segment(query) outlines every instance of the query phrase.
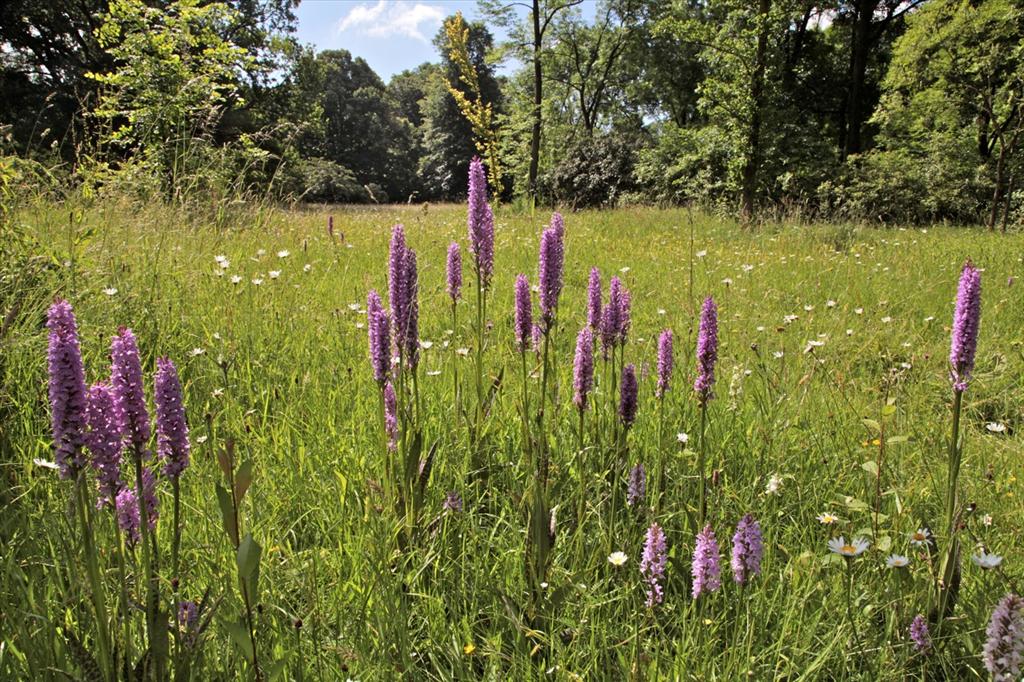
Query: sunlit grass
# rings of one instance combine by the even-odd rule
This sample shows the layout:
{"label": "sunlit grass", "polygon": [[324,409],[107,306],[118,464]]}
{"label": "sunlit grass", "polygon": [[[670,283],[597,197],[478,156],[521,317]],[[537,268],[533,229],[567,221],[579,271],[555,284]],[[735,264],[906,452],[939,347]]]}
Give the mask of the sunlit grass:
{"label": "sunlit grass", "polygon": [[[629,209],[566,215],[566,282],[555,340],[558,400],[552,470],[560,527],[546,593],[549,628],[534,632],[525,618],[524,515],[519,502],[532,474],[519,465],[519,359],[512,347],[512,284],[519,271],[536,281],[537,239],[549,216],[498,212],[488,374],[507,368],[487,437],[489,493],[470,485],[468,439],[452,415],[452,367],[468,382],[472,361],[455,350],[472,344],[471,305],[462,305],[454,331],[444,287],[445,252],[451,239],[465,243],[465,209],[455,206],[229,211],[202,217],[158,207],[95,206],[79,212],[41,204],[13,215],[50,260],[1,345],[3,478],[0,678],[43,678],[75,667],[62,633],[80,618],[65,484],[33,460],[51,460],[45,392],[44,308],[56,293],[69,298],[78,316],[89,382],[106,374],[110,337],[122,323],[135,329],[148,375],[160,354],[175,358],[185,389],[195,462],[183,477],[182,594],[230,591],[235,557],[219,525],[215,452],[229,436],[256,465],[248,518],[263,549],[261,637],[269,659],[286,660],[287,674],[329,679],[526,677],[549,670],[555,678],[721,678],[920,677],[927,661],[911,649],[906,626],[929,602],[927,553],[909,544],[909,533],[926,524],[940,533],[951,391],[948,378],[949,329],[960,264],[969,256],[984,270],[983,312],[976,377],[965,397],[962,499],[977,506],[967,518],[970,535],[1004,558],[1001,572],[984,572],[966,559],[957,620],[930,665],[930,674],[968,676],[979,671],[984,624],[998,597],[1020,582],[1024,411],[1024,317],[1021,237],[942,227],[882,230],[780,223],[745,232],[730,222],[679,210]],[[641,373],[640,414],[630,436],[631,459],[654,463],[658,430],[654,372],[658,332],[674,329],[677,367],[666,402],[667,498],[657,518],[668,536],[665,604],[648,613],[638,563],[651,511],[629,509],[609,539],[604,496],[580,501],[573,481],[579,470],[603,471],[603,454],[578,448],[571,398],[571,354],[585,315],[586,280],[592,265],[623,278],[633,294],[633,324],[626,357]],[[408,243],[419,252],[421,362],[427,438],[440,444],[427,495],[427,533],[410,552],[396,552],[396,522],[377,491],[383,472],[376,393],[366,354],[365,303],[368,289],[385,290],[387,240],[394,222],[405,223]],[[697,434],[698,407],[692,393],[697,316],[707,293],[719,301],[718,397],[709,405],[708,468],[718,471],[709,494],[709,518],[724,549],[740,516],[751,511],[764,527],[766,552],[761,576],[741,591],[724,571],[722,590],[695,604],[688,595],[699,486],[693,440],[683,447],[676,433]],[[874,535],[873,546],[853,564],[852,617],[847,613],[844,560],[829,556],[828,538]],[[202,678],[234,676],[238,655],[215,623]],[[454,489],[466,500],[463,514],[441,514],[444,496]],[[890,553],[910,556],[908,569],[885,568]],[[883,441],[879,515],[875,515],[877,462]],[[608,562],[608,546],[629,556],[622,567]],[[608,400],[598,360],[597,404]],[[839,518],[829,526],[815,518],[825,511]]]}

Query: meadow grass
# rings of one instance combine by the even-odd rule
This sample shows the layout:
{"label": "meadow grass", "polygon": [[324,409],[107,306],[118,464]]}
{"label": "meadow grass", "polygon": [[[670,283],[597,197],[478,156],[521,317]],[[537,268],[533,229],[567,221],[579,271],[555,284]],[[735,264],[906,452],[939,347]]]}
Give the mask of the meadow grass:
{"label": "meadow grass", "polygon": [[[886,229],[776,223],[749,232],[726,220],[680,210],[627,209],[566,214],[565,288],[552,347],[557,410],[550,412],[552,503],[558,506],[558,530],[537,619],[528,612],[523,498],[534,472],[521,464],[520,359],[512,343],[512,282],[520,271],[536,283],[538,238],[549,216],[498,210],[486,375],[502,379],[479,452],[470,452],[467,429],[453,406],[453,370],[469,395],[473,359],[455,352],[474,343],[472,298],[459,304],[456,328],[444,290],[446,246],[467,239],[465,206],[337,207],[299,210],[228,208],[204,214],[125,203],[72,209],[39,202],[9,216],[38,256],[0,344],[1,485],[0,678],[46,679],[77,670],[73,639],[90,640],[69,484],[38,462],[52,460],[46,399],[46,306],[59,294],[75,307],[89,382],[109,373],[109,339],[121,324],[135,329],[148,378],[164,354],[178,363],[191,431],[193,463],[182,478],[183,521],[181,595],[196,600],[208,589],[221,600],[195,680],[251,675],[220,622],[236,608],[235,553],[223,531],[213,486],[222,479],[215,456],[229,437],[256,472],[246,504],[248,529],[263,547],[257,635],[265,666],[289,679],[890,679],[985,676],[980,657],[988,614],[1004,592],[1020,590],[1024,406],[1024,308],[1021,298],[1024,238],[956,228]],[[421,379],[425,437],[439,446],[426,493],[424,533],[400,550],[397,523],[380,491],[385,470],[377,392],[366,355],[366,291],[386,291],[387,243],[397,221],[420,258]],[[576,333],[585,322],[587,278],[592,265],[623,278],[633,295],[633,321],[625,356],[640,374],[640,409],[629,439],[629,463],[644,462],[649,471],[665,452],[667,493],[659,508],[624,508],[610,533],[605,453],[579,448],[571,375]],[[910,532],[925,525],[941,532],[950,416],[949,331],[960,266],[968,256],[983,270],[983,310],[976,376],[964,398],[962,498],[967,503],[965,555],[979,543],[1006,558],[999,570],[983,571],[966,559],[955,617],[930,655],[915,653],[906,630],[915,613],[927,613],[936,557],[907,543]],[[701,301],[712,293],[719,305],[718,395],[708,407],[708,517],[726,554],[738,518],[752,512],[765,531],[763,574],[741,590],[724,570],[722,591],[693,601],[689,586],[700,482],[696,469],[695,342]],[[664,604],[648,611],[638,566],[646,528],[655,519],[666,531],[669,552]],[[666,398],[664,429],[654,395],[657,337],[664,327],[675,333],[676,369]],[[839,534],[870,536],[873,546],[854,563],[848,603],[846,567],[825,545]],[[614,400],[598,359],[595,403]],[[448,491],[462,495],[464,511],[441,513]],[[885,568],[890,552],[910,556],[908,569]],[[611,549],[628,554],[621,568],[606,560]],[[157,533],[167,547],[172,528],[162,520]],[[97,542],[108,545],[114,531],[103,525]],[[833,526],[816,520],[825,511],[840,518]],[[486,463],[486,485],[471,467]],[[530,354],[531,392],[539,381]]]}

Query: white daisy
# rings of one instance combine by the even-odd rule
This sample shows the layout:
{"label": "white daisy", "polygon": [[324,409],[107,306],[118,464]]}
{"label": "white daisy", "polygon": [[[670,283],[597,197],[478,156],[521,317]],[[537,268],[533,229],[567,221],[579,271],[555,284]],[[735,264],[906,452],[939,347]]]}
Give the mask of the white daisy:
{"label": "white daisy", "polygon": [[290,252],[287,250],[281,250],[277,252],[277,257],[280,258],[285,258],[289,256]]}
{"label": "white daisy", "polygon": [[312,264],[308,263],[304,265],[303,270],[303,271],[309,273],[312,269]]}
{"label": "white daisy", "polygon": [[784,352],[782,351],[776,351],[772,353],[774,359],[780,359],[784,357]]}
{"label": "white daisy", "polygon": [[117,294],[118,290],[114,287],[109,287],[104,289],[103,288],[103,293],[107,295],[108,296],[113,296]]}
{"label": "white daisy", "polygon": [[826,303],[826,307],[831,308],[832,308],[836,307],[837,303],[835,300],[829,299]]}
{"label": "white daisy", "polygon": [[624,565],[628,559],[627,555],[621,551],[616,551],[611,553],[608,557],[608,562],[617,567]]}
{"label": "white daisy", "polygon": [[979,554],[972,555],[971,559],[974,564],[985,570],[991,569],[997,567],[1002,563],[1003,557],[999,555],[987,553],[983,550],[978,553]]}
{"label": "white daisy", "polygon": [[262,284],[264,279],[260,278],[255,278],[251,280],[251,281],[253,285],[258,286]]}
{"label": "white daisy", "polygon": [[824,512],[816,517],[816,518],[821,524],[826,525],[832,525],[839,521],[838,517],[828,512]]}
{"label": "white daisy", "polygon": [[281,271],[279,270],[271,270],[269,273],[269,278],[272,279],[277,279],[281,275]]}
{"label": "white daisy", "polygon": [[241,283],[242,279],[242,277],[237,275],[233,275],[231,279],[232,284],[237,284]]}
{"label": "white daisy", "polygon": [[701,250],[696,252],[696,257],[701,258],[705,257],[707,254],[707,250]]}
{"label": "white daisy", "polygon": [[885,316],[881,318],[881,322],[887,324],[891,322],[893,317],[889,316]]}
{"label": "white daisy", "polygon": [[765,495],[774,495],[779,494],[782,483],[782,478],[777,474],[773,473],[766,484]]}
{"label": "white daisy", "polygon": [[932,535],[929,529],[925,528],[920,528],[910,534],[910,541],[912,545],[920,547],[926,546],[930,543]]}
{"label": "white daisy", "polygon": [[896,554],[893,554],[886,558],[886,565],[890,568],[902,568],[908,566],[909,562],[909,558],[905,556]]}
{"label": "white daisy", "polygon": [[828,546],[831,551],[845,558],[853,558],[861,554],[869,548],[870,542],[866,539],[862,537],[854,538],[849,542],[842,536],[828,540]]}
{"label": "white daisy", "polygon": [[1006,425],[1002,423],[995,422],[991,422],[986,424],[986,429],[991,432],[996,433],[1002,433],[1006,431]]}
{"label": "white daisy", "polygon": [[190,356],[195,357],[201,355],[205,353],[204,349],[200,347],[194,347],[190,352]]}
{"label": "white daisy", "polygon": [[688,443],[689,438],[688,434],[682,432],[677,433],[677,440],[679,443],[684,445]]}
{"label": "white daisy", "polygon": [[727,277],[722,280],[722,283],[727,287],[731,286],[733,284],[733,280],[732,279]]}
{"label": "white daisy", "polygon": [[433,342],[428,340],[421,340],[419,343],[420,347],[425,350],[429,349],[433,346]]}

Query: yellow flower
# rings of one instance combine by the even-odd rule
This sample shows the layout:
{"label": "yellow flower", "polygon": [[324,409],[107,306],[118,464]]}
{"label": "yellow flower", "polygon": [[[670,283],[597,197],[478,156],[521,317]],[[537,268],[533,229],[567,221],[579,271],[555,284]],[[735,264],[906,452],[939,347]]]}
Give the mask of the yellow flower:
{"label": "yellow flower", "polygon": [[470,656],[475,652],[476,648],[474,644],[470,642],[464,645],[463,650],[465,655]]}

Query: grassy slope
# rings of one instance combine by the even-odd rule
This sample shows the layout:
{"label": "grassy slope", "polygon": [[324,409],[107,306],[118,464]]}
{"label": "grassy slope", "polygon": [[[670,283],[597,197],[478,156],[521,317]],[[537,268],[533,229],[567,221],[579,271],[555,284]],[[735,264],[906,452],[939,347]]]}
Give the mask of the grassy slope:
{"label": "grassy slope", "polygon": [[[906,622],[926,605],[927,567],[907,545],[907,533],[930,519],[938,528],[949,420],[948,330],[959,265],[968,255],[984,268],[984,310],[976,380],[966,396],[964,498],[978,504],[969,529],[1003,556],[1006,577],[1020,581],[1021,493],[1023,281],[1008,287],[1008,277],[1024,275],[1022,238],[951,229],[875,230],[777,224],[752,233],[697,215],[691,253],[687,212],[637,209],[567,215],[566,282],[557,347],[561,403],[554,461],[561,526],[550,584],[555,622],[549,656],[531,658],[516,611],[524,599],[522,516],[516,502],[529,477],[517,463],[519,365],[510,345],[512,280],[523,271],[535,282],[537,242],[544,217],[499,213],[489,370],[510,367],[490,432],[493,496],[482,500],[466,485],[467,441],[452,420],[451,363],[466,377],[472,360],[456,360],[451,348],[470,344],[472,305],[461,304],[453,342],[443,349],[451,316],[444,294],[444,253],[449,240],[465,241],[465,210],[459,206],[338,209],[333,215],[347,247],[327,238],[325,211],[246,213],[191,218],[162,208],[94,208],[75,214],[41,205],[14,216],[56,261],[75,264],[46,271],[3,346],[5,508],[0,513],[5,549],[0,595],[0,677],[38,676],[47,666],[70,667],[56,626],[73,617],[73,576],[63,566],[70,525],[61,519],[68,491],[32,458],[49,458],[42,311],[54,292],[69,297],[77,311],[90,382],[106,375],[108,339],[120,323],[136,329],[148,373],[162,354],[179,362],[194,443],[193,466],[184,477],[186,595],[228,587],[233,563],[212,493],[218,474],[213,448],[232,434],[257,467],[251,498],[252,531],[263,545],[264,643],[270,659],[288,655],[300,640],[306,673],[329,679],[392,679],[401,669],[418,678],[502,676],[518,679],[554,666],[587,679],[624,677],[638,659],[647,673],[695,678],[848,677],[899,679],[923,670],[906,643]],[[657,332],[667,326],[676,332],[677,368],[666,409],[665,448],[670,454],[670,496],[658,519],[670,534],[667,603],[653,618],[645,612],[637,565],[649,513],[625,514],[610,539],[593,496],[582,532],[576,523],[575,418],[569,407],[572,351],[591,265],[623,276],[633,294],[634,322],[626,359],[646,366],[639,419],[631,437],[631,460],[653,463],[658,430],[653,373]],[[465,495],[467,514],[452,516],[396,571],[391,522],[367,482],[382,475],[376,398],[367,363],[363,308],[368,288],[384,290],[389,226],[403,221],[410,245],[420,253],[421,337],[435,343],[424,355],[422,376],[429,435],[442,443],[427,496],[435,511],[450,488]],[[750,510],[763,521],[767,550],[762,577],[742,594],[733,586],[697,605],[687,595],[696,491],[693,453],[676,445],[675,432],[697,432],[691,391],[696,308],[709,292],[720,302],[719,398],[711,404],[710,461],[723,475],[712,495],[712,521],[724,549],[738,517]],[[878,419],[886,396],[895,398],[896,414],[886,420],[887,435],[909,437],[885,451],[881,532],[914,561],[907,576],[882,569],[885,553],[873,550],[855,566],[856,639],[847,624],[843,567],[825,559],[830,534],[814,517],[829,509],[843,518],[835,534],[872,527],[872,515],[844,496],[873,504],[874,479],[861,464],[878,456],[862,417]],[[987,613],[1009,583],[969,565],[965,570],[962,623],[940,664],[977,670]],[[217,630],[205,663],[210,677],[234,675],[232,644]],[[631,561],[618,570],[605,561],[609,547],[626,551]],[[581,460],[595,477],[603,456],[588,450]],[[764,494],[773,472],[784,480],[777,497]],[[225,276],[216,277],[215,254],[231,260]],[[1006,423],[1008,433],[991,434],[985,424]],[[297,616],[305,623],[298,637],[289,624]],[[812,338],[825,344],[804,353]]]}

